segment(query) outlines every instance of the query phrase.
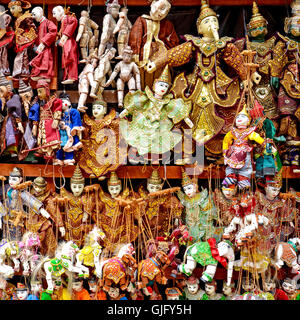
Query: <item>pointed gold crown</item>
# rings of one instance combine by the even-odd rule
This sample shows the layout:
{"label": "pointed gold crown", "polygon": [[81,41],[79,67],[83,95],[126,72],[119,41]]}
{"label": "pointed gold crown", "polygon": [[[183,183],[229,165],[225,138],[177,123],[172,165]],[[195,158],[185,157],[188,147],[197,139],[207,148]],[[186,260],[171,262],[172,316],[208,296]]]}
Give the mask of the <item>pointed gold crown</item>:
{"label": "pointed gold crown", "polygon": [[197,20],[197,27],[202,21],[202,20],[210,16],[214,16],[217,17],[217,15],[214,10],[213,10],[210,8],[207,0],[202,0],[201,3],[201,8],[199,16]]}
{"label": "pointed gold crown", "polygon": [[71,178],[71,183],[77,184],[81,184],[85,182],[85,180],[80,169],[78,163],[75,169],[72,177]]}
{"label": "pointed gold crown", "polygon": [[108,182],[108,186],[113,186],[121,184],[121,182],[117,175],[118,174],[114,171],[112,172],[111,173],[110,178]]}
{"label": "pointed gold crown", "polygon": [[238,115],[241,114],[245,115],[249,118],[250,122],[252,120],[251,117],[247,111],[246,106],[246,104],[244,104],[244,106],[242,110],[238,113]]}
{"label": "pointed gold crown", "polygon": [[181,168],[182,174],[182,187],[189,185],[194,183],[192,179],[188,176],[183,168]]}
{"label": "pointed gold crown", "polygon": [[168,83],[169,85],[173,84],[171,82],[171,78],[170,74],[169,67],[167,64],[164,69],[160,75],[159,78],[155,79],[155,82],[158,82],[159,81]]}
{"label": "pointed gold crown", "polygon": [[248,25],[247,24],[247,29],[248,31],[253,28],[255,28],[261,25],[262,24],[267,24],[267,20],[259,13],[259,9],[257,5],[256,1],[253,2],[252,12],[252,16]]}
{"label": "pointed gold crown", "polygon": [[152,172],[151,176],[152,177],[148,178],[148,183],[155,185],[159,185],[161,184],[161,180],[158,169],[154,169]]}
{"label": "pointed gold crown", "polygon": [[47,183],[45,179],[42,177],[38,177],[34,179],[33,184],[34,185],[38,186],[39,187],[46,187]]}

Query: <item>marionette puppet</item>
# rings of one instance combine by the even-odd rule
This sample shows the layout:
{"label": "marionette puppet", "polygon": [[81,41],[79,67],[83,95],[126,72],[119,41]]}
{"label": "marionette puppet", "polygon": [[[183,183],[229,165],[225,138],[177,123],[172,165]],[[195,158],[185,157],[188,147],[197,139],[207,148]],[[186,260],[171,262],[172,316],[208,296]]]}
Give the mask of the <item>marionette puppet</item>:
{"label": "marionette puppet", "polygon": [[204,241],[214,236],[215,227],[214,223],[218,218],[217,211],[212,198],[209,194],[207,188],[199,192],[197,183],[190,178],[186,173],[184,169],[182,169],[182,185],[183,191],[178,191],[177,195],[181,203],[184,207],[184,224],[187,226],[189,234],[192,238],[193,243],[201,240]]}
{"label": "marionette puppet", "polygon": [[[123,137],[130,147],[128,156],[132,163],[136,163],[146,160],[151,160],[153,164],[157,163],[162,155],[167,153],[182,141],[182,132],[179,130],[172,130],[175,124],[183,120],[191,127],[193,126],[189,118],[190,104],[180,99],[173,99],[173,95],[168,93],[171,82],[168,66],[166,66],[159,78],[155,80],[153,87],[153,91],[148,87],[143,91],[137,90],[136,92],[127,94],[124,99],[124,109],[120,114],[120,129]],[[131,121],[123,118],[130,115],[132,116]]]}
{"label": "marionette puppet", "polygon": [[117,85],[118,97],[118,107],[123,109],[123,104],[125,84],[127,83],[129,92],[133,93],[137,90],[141,90],[140,77],[140,72],[138,66],[132,60],[132,54],[133,52],[130,47],[126,46],[123,50],[121,54],[122,61],[117,64],[114,69],[109,79],[103,87],[108,87],[116,77],[118,75]]}
{"label": "marionette puppet", "polygon": [[12,77],[15,79],[24,78],[29,78],[30,74],[29,63],[29,55],[38,36],[36,27],[34,23],[33,17],[29,11],[23,11],[31,8],[31,4],[27,1],[23,0],[13,0],[8,3],[8,7],[11,13],[15,19],[14,24],[15,39],[14,40],[14,47],[16,54],[14,61]]}
{"label": "marionette puppet", "polygon": [[15,36],[15,32],[11,26],[12,17],[8,14],[7,15],[7,10],[5,10],[4,6],[0,5],[0,74],[2,74],[6,76],[10,76],[11,74],[8,58],[8,49],[13,46],[13,41]]}
{"label": "marionette puppet", "polygon": [[74,152],[75,152],[82,148],[82,143],[81,141],[82,137],[82,133],[85,129],[82,125],[81,117],[80,112],[76,109],[72,107],[69,95],[61,92],[59,98],[62,102],[62,115],[59,124],[59,133],[61,141],[60,148],[56,153],[56,158],[53,163],[55,165],[75,165]]}
{"label": "marionette puppet", "polygon": [[31,182],[23,182],[23,172],[21,168],[14,167],[10,173],[8,179],[8,184],[4,186],[4,195],[1,190],[2,208],[1,213],[2,221],[1,226],[3,234],[3,238],[10,240],[20,241],[24,232],[24,218],[28,218],[28,215],[23,208],[25,207],[37,215],[40,215],[49,220],[50,214],[46,210],[43,203],[26,190],[31,184]]}
{"label": "marionette puppet", "polygon": [[213,280],[210,282],[205,283],[205,292],[202,297],[201,300],[225,300],[224,296],[222,296],[222,294],[216,292],[217,286],[217,284],[215,280]]}
{"label": "marionette puppet", "polygon": [[61,28],[59,32],[60,38],[57,44],[62,47],[62,67],[64,71],[62,84],[72,84],[78,80],[78,50],[77,43],[75,39],[75,33],[78,23],[78,21],[75,15],[66,10],[61,6],[55,6],[52,11],[53,17],[59,22],[61,22]]}
{"label": "marionette puppet", "polygon": [[144,90],[147,86],[151,88],[153,85],[154,81],[162,72],[164,68],[159,68],[154,74],[150,74],[146,69],[146,66],[150,58],[152,61],[152,56],[159,56],[164,54],[167,50],[179,45],[179,38],[171,21],[166,18],[171,8],[171,0],[151,0],[149,14],[145,14],[137,18],[130,31],[128,44],[133,51],[134,62],[139,66],[141,74],[141,82],[142,90]]}
{"label": "marionette puppet", "polygon": [[97,23],[91,19],[88,11],[84,10],[82,10],[80,14],[81,16],[79,20],[79,25],[77,34],[76,38],[76,42],[79,42],[80,51],[81,55],[81,59],[78,63],[86,63],[87,60],[89,55],[93,53],[99,42],[98,37],[99,39],[99,27]]}
{"label": "marionette puppet", "polygon": [[132,28],[132,25],[130,21],[127,16],[128,12],[128,8],[126,6],[121,8],[119,14],[119,18],[113,31],[114,35],[118,34],[117,39],[118,54],[117,59],[122,59],[122,54],[124,49],[128,46],[129,36],[130,32]]}
{"label": "marionette puppet", "polygon": [[90,295],[90,300],[107,300],[106,293],[100,288],[98,279],[95,277],[91,277],[93,278],[89,278],[88,280]]}
{"label": "marionette puppet", "polygon": [[127,156],[127,146],[122,144],[121,138],[119,134],[119,121],[116,117],[116,112],[113,108],[107,115],[107,103],[101,99],[96,99],[92,104],[92,113],[93,117],[89,117],[86,113],[83,117],[83,122],[85,129],[83,133],[82,146],[82,152],[79,153],[78,162],[79,166],[91,177],[101,178],[108,172],[115,171],[125,160]]}
{"label": "marionette puppet", "polygon": [[94,79],[91,90],[90,94],[90,98],[91,97],[95,99],[103,99],[103,98],[102,94],[104,89],[105,83],[107,82],[106,75],[110,76],[112,74],[111,61],[115,56],[116,52],[116,49],[112,47],[113,48],[107,49],[106,49],[104,53],[100,56],[98,55],[99,60],[99,64],[98,65],[94,71]]}
{"label": "marionette puppet", "polygon": [[35,41],[35,50],[36,56],[30,61],[30,65],[32,68],[30,77],[33,81],[37,81],[40,79],[44,79],[49,83],[54,76],[54,48],[57,35],[57,27],[52,21],[47,19],[44,15],[42,7],[36,7],[32,10],[31,14],[34,20],[39,23],[38,31],[38,35]]}
{"label": "marionette puppet", "polygon": [[90,86],[91,88],[94,84],[94,71],[98,64],[97,48],[86,58],[86,62],[85,66],[82,71],[79,75],[78,78],[79,78],[78,87],[79,97],[77,110],[81,112],[85,113],[87,109],[86,105],[86,101],[90,91]]}
{"label": "marionette puppet", "polygon": [[115,39],[113,31],[115,30],[117,24],[116,19],[118,18],[119,12],[121,6],[119,5],[118,0],[113,0],[112,2],[108,1],[106,3],[106,7],[107,13],[104,17],[103,20],[102,31],[100,39],[100,42],[98,50],[98,54],[99,58],[102,56],[107,49],[111,49],[114,45],[115,43]]}
{"label": "marionette puppet", "polygon": [[72,282],[72,300],[90,300],[90,296],[88,290],[83,287],[83,279],[81,278],[74,278]]}
{"label": "marionette puppet", "polygon": [[282,288],[284,292],[285,292],[288,297],[288,300],[300,300],[300,292],[297,288],[297,285],[295,279],[285,278],[282,283]]}
{"label": "marionette puppet", "polygon": [[57,98],[56,95],[50,96],[50,91],[49,84],[44,79],[40,79],[36,85],[38,96],[38,101],[31,106],[28,119],[33,121],[32,135],[37,138],[37,148],[35,148],[36,152],[33,154],[38,157],[42,157],[46,160],[52,160],[54,157],[54,153],[59,147],[61,142],[60,138],[59,129],[59,122],[62,116],[62,103],[61,99]]}
{"label": "marionette puppet", "polygon": [[225,282],[227,281],[223,281],[223,285],[222,289],[223,297],[224,299],[221,300],[232,300],[233,296],[234,298],[235,292],[235,285],[236,284],[232,283],[229,285]]}
{"label": "marionette puppet", "polygon": [[266,279],[265,280],[263,283],[264,292],[267,293],[268,293],[273,296],[274,300],[289,300],[288,296],[285,291],[276,287],[276,282],[275,278],[272,278],[270,277]]}
{"label": "marionette puppet", "polygon": [[184,288],[182,296],[183,300],[201,300],[202,297],[205,292],[205,291],[200,288],[199,281],[200,280],[193,276],[191,276],[185,281],[186,285],[186,287]]}

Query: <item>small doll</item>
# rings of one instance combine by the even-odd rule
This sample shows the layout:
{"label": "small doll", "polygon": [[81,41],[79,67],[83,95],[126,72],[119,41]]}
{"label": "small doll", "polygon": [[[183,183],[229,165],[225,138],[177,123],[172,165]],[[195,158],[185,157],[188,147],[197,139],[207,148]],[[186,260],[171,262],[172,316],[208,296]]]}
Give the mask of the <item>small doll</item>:
{"label": "small doll", "polygon": [[[193,125],[188,117],[191,105],[185,102],[181,99],[173,99],[173,95],[168,93],[171,82],[168,66],[166,66],[159,78],[155,80],[153,87],[153,93],[148,86],[144,91],[138,90],[133,93],[129,92],[125,97],[124,102],[124,109],[120,114],[120,128],[122,135],[127,143],[132,147],[128,156],[132,162],[136,161],[134,157],[137,151],[140,156],[155,163],[158,161],[160,155],[167,153],[183,140],[181,131],[172,130],[175,124],[183,120],[192,128]],[[122,118],[132,115],[131,121]]]}
{"label": "small doll", "polygon": [[233,296],[234,298],[235,292],[235,285],[236,284],[232,283],[229,285],[225,282],[227,281],[223,281],[223,286],[222,290],[224,299],[221,300],[232,300]]}
{"label": "small doll", "polygon": [[119,77],[117,81],[118,101],[118,107],[123,109],[123,105],[124,91],[125,85],[127,82],[129,92],[134,93],[136,89],[141,90],[140,76],[140,72],[138,66],[132,60],[132,56],[133,52],[130,47],[125,47],[121,54],[122,61],[118,63],[115,67],[113,72],[110,77],[108,81],[106,82],[105,87],[109,86],[119,73]]}
{"label": "small doll", "polygon": [[201,300],[225,300],[224,296],[222,296],[222,294],[216,292],[217,286],[217,284],[215,280],[213,280],[210,282],[205,283],[205,292],[202,297]]}
{"label": "small doll", "polygon": [[72,283],[72,300],[90,300],[90,296],[88,292],[83,286],[83,279],[76,278]]}
{"label": "small doll", "polygon": [[22,283],[17,283],[16,292],[16,300],[29,300],[28,298],[29,292],[28,287]]}
{"label": "small doll", "polygon": [[60,128],[61,147],[56,153],[56,158],[54,161],[54,165],[75,165],[74,152],[78,150],[82,147],[82,142],[80,141],[82,137],[82,132],[85,129],[82,125],[81,118],[80,114],[78,110],[73,108],[72,107],[69,95],[62,93],[59,97],[62,102],[62,116],[59,124]]}
{"label": "small doll", "polygon": [[201,300],[202,297],[205,292],[203,291],[205,290],[200,289],[199,283],[199,279],[193,276],[191,276],[185,281],[186,285],[183,292],[183,299],[186,300]]}
{"label": "small doll", "polygon": [[61,22],[61,28],[59,32],[60,38],[57,44],[62,47],[62,67],[64,71],[63,80],[61,83],[65,85],[68,84],[72,84],[78,80],[78,51],[77,44],[75,40],[75,33],[78,23],[76,16],[63,8],[62,6],[55,6],[52,11],[53,17],[59,22]]}
{"label": "small doll", "polygon": [[297,290],[297,288],[296,281],[292,279],[288,278],[285,278],[282,283],[282,288],[287,295],[288,296],[288,300],[300,300],[300,290]]}
{"label": "small doll", "polygon": [[33,81],[37,81],[40,79],[44,79],[49,83],[54,76],[54,47],[57,35],[57,28],[55,24],[50,20],[46,18],[43,14],[43,8],[39,7],[35,7],[32,11],[32,16],[39,24],[37,37],[35,41],[35,51],[37,55],[29,62],[32,68],[31,73],[31,78]]}
{"label": "small doll", "polygon": [[112,285],[109,289],[107,293],[108,295],[108,300],[128,300],[128,298],[124,295],[126,294],[121,294],[120,291],[119,287],[118,287]]}
{"label": "small doll", "polygon": [[[225,172],[227,178],[229,177],[236,183],[240,189],[251,188],[250,179],[253,171],[251,157],[251,152],[252,148],[249,143],[249,140],[253,140],[259,144],[265,144],[266,142],[259,134],[255,132],[256,127],[250,127],[251,118],[246,109],[246,105],[244,105],[243,109],[236,117],[234,126],[225,136],[223,142],[223,146],[224,164],[227,165]],[[226,179],[221,183],[226,186],[227,182]]]}
{"label": "small doll", "polygon": [[76,42],[79,42],[79,45],[81,54],[81,58],[80,63],[84,63],[87,61],[88,55],[90,55],[98,45],[99,29],[99,27],[97,23],[90,18],[89,13],[88,11],[84,10],[81,11],[81,16],[79,20],[79,26],[76,38]]}

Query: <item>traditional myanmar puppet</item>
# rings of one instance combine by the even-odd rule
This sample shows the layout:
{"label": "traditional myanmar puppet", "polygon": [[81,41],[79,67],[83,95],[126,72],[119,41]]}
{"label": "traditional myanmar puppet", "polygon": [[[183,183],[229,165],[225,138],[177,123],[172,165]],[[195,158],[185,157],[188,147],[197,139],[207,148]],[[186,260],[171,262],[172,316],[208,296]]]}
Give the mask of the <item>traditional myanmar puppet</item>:
{"label": "traditional myanmar puppet", "polygon": [[267,227],[262,227],[259,232],[261,240],[260,241],[261,249],[268,253],[270,253],[277,243],[284,240],[294,232],[294,224],[297,213],[296,203],[294,199],[284,198],[284,194],[280,194],[282,183],[281,171],[274,178],[266,183],[264,193],[263,193],[256,189],[255,195],[256,203],[255,211],[261,213],[269,219],[269,223]]}
{"label": "traditional myanmar puppet", "polygon": [[193,276],[191,276],[185,281],[186,285],[186,286],[184,289],[182,296],[183,300],[201,300],[202,297],[205,292],[200,288],[199,283],[199,279]]}
{"label": "traditional myanmar puppet", "polygon": [[107,1],[106,3],[107,9],[106,7],[107,13],[103,18],[102,33],[100,39],[100,43],[98,51],[99,58],[101,57],[106,50],[106,49],[110,49],[114,46],[115,42],[114,34],[113,32],[116,27],[116,19],[118,18],[120,7],[118,0],[114,0],[111,2]]}
{"label": "traditional myanmar puppet", "polygon": [[78,150],[83,146],[81,141],[82,137],[82,132],[84,131],[84,127],[82,125],[81,118],[80,114],[78,110],[72,107],[69,95],[62,92],[59,97],[62,102],[62,116],[59,125],[60,129],[59,130],[61,142],[60,149],[56,153],[56,159],[54,160],[54,164],[59,165],[75,165],[74,152]]}
{"label": "traditional myanmar puppet", "polygon": [[204,241],[214,236],[215,228],[214,224],[214,220],[218,220],[216,209],[212,198],[209,194],[208,189],[205,189],[200,192],[198,191],[198,187],[196,182],[191,179],[186,173],[184,169],[182,169],[182,187],[184,192],[178,190],[177,195],[180,200],[181,204],[185,207],[183,216],[184,224],[187,226],[189,234],[193,239],[192,241],[193,243],[201,240]]}
{"label": "traditional myanmar puppet", "polygon": [[[146,204],[144,208],[144,213],[143,217],[145,225],[150,227],[151,233],[150,238],[154,238],[158,236],[163,237],[170,234],[171,230],[173,230],[176,221],[179,225],[179,219],[181,222],[181,214],[183,208],[179,201],[173,194],[167,193],[168,189],[164,190],[165,194],[161,193],[162,187],[162,181],[159,175],[158,170],[153,170],[150,177],[147,180],[147,191],[141,186],[138,191],[141,198],[143,198]],[[155,193],[158,193],[155,197]]]}
{"label": "traditional myanmar puppet", "polygon": [[217,284],[215,280],[213,280],[210,282],[205,283],[205,292],[202,297],[201,300],[225,300],[225,299],[222,295],[222,294],[216,292],[217,286]]}
{"label": "traditional myanmar puppet", "polygon": [[235,285],[236,284],[232,283],[229,285],[227,285],[226,281],[223,281],[223,288],[222,286],[223,298],[225,298],[221,300],[232,300],[233,296],[234,298],[235,292]]}
{"label": "traditional myanmar puppet", "polygon": [[8,7],[11,13],[15,18],[15,25],[14,29],[15,33],[15,37],[14,41],[16,56],[14,60],[13,72],[12,74],[13,78],[17,79],[21,77],[26,77],[27,79],[30,75],[29,64],[29,50],[31,50],[37,37],[37,30],[30,12],[25,10],[29,9],[31,5],[28,1],[22,0],[13,0],[9,2]]}
{"label": "traditional myanmar puppet", "polygon": [[90,300],[107,300],[106,295],[106,293],[100,288],[98,279],[95,277],[91,277],[93,278],[89,278],[88,280],[90,295]]}
{"label": "traditional myanmar puppet", "polygon": [[91,118],[86,114],[84,114],[83,119],[84,125],[86,129],[84,132],[82,143],[82,151],[79,155],[78,164],[84,171],[92,177],[100,177],[106,174],[107,172],[116,170],[124,160],[127,155],[127,150],[126,146],[122,147],[122,146],[119,134],[119,121],[116,117],[116,112],[113,108],[108,115],[107,113],[107,103],[103,100],[98,99],[93,102],[92,109],[93,118]]}
{"label": "traditional myanmar puppet", "polygon": [[41,215],[47,219],[51,216],[49,214],[45,209],[43,203],[27,191],[28,185],[27,183],[22,183],[23,179],[23,172],[21,168],[14,167],[12,171],[10,172],[8,180],[8,185],[4,185],[4,195],[1,191],[1,196],[3,204],[1,209],[2,225],[2,237],[6,239],[11,240],[20,241],[24,232],[24,217],[27,217],[29,215],[25,212],[25,208],[30,211],[32,211],[37,215]]}
{"label": "traditional myanmar puppet", "polygon": [[51,221],[42,216],[38,215],[33,211],[30,211],[28,218],[25,223],[26,230],[34,232],[38,234],[41,244],[40,251],[42,255],[46,255],[50,257],[54,256],[57,245],[57,240],[53,229],[53,225],[58,228],[61,236],[64,237],[65,233],[65,229],[61,215],[56,209],[55,202],[54,204],[53,200],[55,196],[51,190],[47,190],[47,181],[42,177],[38,177],[34,179],[32,186],[31,193],[37,199],[42,202],[48,213],[49,211]]}
{"label": "traditional myanmar puppet", "polygon": [[67,191],[64,187],[60,191],[60,196],[66,198],[65,202],[61,203],[60,207],[61,207],[63,211],[61,211],[65,227],[65,237],[64,237],[66,241],[73,241],[80,248],[83,244],[85,239],[85,235],[92,230],[92,226],[90,220],[90,218],[95,206],[95,197],[93,193],[88,191],[84,190],[85,186],[85,180],[78,165],[75,168],[73,175],[70,180],[70,184],[71,192]]}
{"label": "traditional myanmar puppet", "polygon": [[50,92],[49,85],[44,79],[40,79],[37,84],[36,88],[38,93],[38,102],[32,105],[29,112],[29,120],[33,121],[32,135],[37,138],[37,144],[38,148],[36,153],[34,154],[38,157],[44,157],[45,160],[53,159],[54,151],[58,149],[60,144],[60,136],[58,126],[61,119],[62,113],[62,101],[55,96],[57,95],[50,96]]}
{"label": "traditional myanmar puppet", "polygon": [[181,292],[179,288],[177,287],[170,287],[165,290],[165,293],[167,300],[180,300],[180,297],[182,293]]}
{"label": "traditional myanmar puppet", "polygon": [[72,283],[72,300],[90,300],[90,296],[88,290],[83,287],[83,279],[81,278],[75,278]]}
{"label": "traditional myanmar puppet", "polygon": [[[197,143],[202,144],[207,143],[219,133],[224,127],[227,116],[225,108],[234,106],[240,97],[240,82],[237,77],[231,78],[225,74],[221,67],[223,63],[227,64],[229,68],[237,74],[246,88],[248,84],[246,80],[247,71],[241,54],[238,49],[233,43],[233,39],[228,37],[219,38],[218,30],[219,26],[217,15],[208,5],[205,0],[202,0],[202,5],[200,14],[197,20],[197,28],[198,32],[202,37],[195,37],[187,34],[184,38],[186,42],[169,50],[163,55],[159,55],[151,59],[147,66],[147,71],[152,72],[161,67],[167,64],[171,67],[184,65],[193,59],[196,61],[193,72],[189,74],[185,72],[180,73],[175,79],[171,91],[175,96],[175,98],[181,98],[185,101],[192,102],[191,119],[193,123],[193,138]],[[221,153],[221,141],[214,140],[212,145],[210,145],[209,151],[215,154]],[[223,117],[219,116],[215,109],[218,105],[223,113]]]}
{"label": "traditional myanmar puppet", "polygon": [[7,113],[2,124],[0,136],[1,136],[1,145],[0,154],[5,155],[9,155],[12,157],[17,157],[19,152],[19,144],[24,133],[24,129],[22,123],[22,106],[20,96],[14,93],[8,101],[7,99],[5,106]]}
{"label": "traditional myanmar puppet", "polygon": [[[273,59],[269,61],[270,68],[272,79],[272,83],[275,88],[279,87],[278,100],[278,106],[281,119],[279,134],[283,134],[287,138],[294,138],[298,135],[297,124],[297,114],[299,114],[299,107],[300,91],[298,83],[299,75],[298,65],[299,55],[299,41],[300,37],[299,24],[299,10],[292,10],[292,16],[285,18],[284,29],[286,36],[279,34],[279,38],[273,50]],[[296,3],[295,1],[291,5],[292,9]]]}
{"label": "traditional myanmar puppet", "polygon": [[[253,170],[252,165],[251,153],[252,147],[249,143],[250,139],[261,145],[267,143],[259,134],[255,132],[256,128],[255,126],[250,126],[251,118],[246,109],[246,105],[244,105],[243,110],[239,112],[235,119],[235,123],[231,130],[225,135],[223,142],[223,147],[224,163],[226,167],[225,171],[226,177],[230,177],[238,186],[239,189],[250,188],[251,184],[250,182],[251,176]],[[222,182],[226,185],[227,183],[226,179]]]}
{"label": "traditional myanmar puppet", "polygon": [[287,295],[288,296],[288,300],[300,300],[300,292],[297,288],[297,284],[295,280],[294,279],[286,278],[285,278],[282,283],[282,288]]}
{"label": "traditional myanmar puppet", "polygon": [[15,34],[15,33],[13,29],[10,25],[12,19],[11,16],[6,13],[4,6],[0,5],[0,73],[6,76],[11,75],[8,57],[8,48],[12,46]]}
{"label": "traditional myanmar puppet", "polygon": [[76,42],[79,42],[79,45],[81,54],[81,58],[80,63],[84,63],[86,62],[88,57],[94,50],[98,45],[99,31],[99,27],[97,23],[90,18],[89,13],[88,11],[84,10],[81,11],[81,16],[79,20],[79,26],[76,38]]}
{"label": "traditional myanmar puppet", "polygon": [[127,16],[128,12],[128,7],[124,7],[120,9],[119,16],[115,29],[113,31],[114,34],[118,33],[117,39],[118,53],[118,57],[116,58],[121,58],[123,51],[123,49],[127,47],[128,46],[129,36],[130,32],[132,28],[132,25],[130,21]]}
{"label": "traditional myanmar puppet", "polygon": [[276,279],[274,278],[268,277],[263,283],[263,287],[265,292],[271,294],[274,298],[276,300],[289,300],[288,296],[283,290],[276,287]]}
{"label": "traditional myanmar puppet", "polygon": [[52,21],[47,19],[43,14],[43,8],[39,7],[35,7],[31,12],[32,16],[39,24],[38,31],[38,35],[35,41],[35,45],[36,47],[35,51],[37,55],[29,62],[32,68],[31,73],[31,78],[33,81],[37,81],[40,79],[44,79],[49,83],[54,76],[54,47],[57,35],[57,27]]}
{"label": "traditional myanmar puppet", "polygon": [[122,184],[116,173],[113,170],[107,183],[109,195],[100,188],[99,193],[99,200],[98,207],[93,213],[93,220],[97,226],[101,228],[105,234],[104,245],[106,248],[108,245],[112,248],[119,244],[132,242],[137,238],[138,232],[138,228],[135,221],[137,215],[138,205],[133,206],[131,201],[133,196],[127,187],[121,194],[122,188]]}
{"label": "traditional myanmar puppet", "polygon": [[74,13],[70,13],[67,9],[66,12],[62,6],[55,6],[52,11],[53,17],[59,22],[61,22],[61,28],[59,32],[60,37],[58,45],[62,47],[62,67],[64,71],[62,84],[72,84],[78,80],[78,51],[77,44],[75,38],[75,33],[78,23],[77,19]]}
{"label": "traditional myanmar puppet", "polygon": [[129,92],[133,93],[137,90],[141,90],[140,76],[140,72],[138,67],[135,62],[132,61],[132,54],[133,52],[130,47],[125,47],[121,54],[122,61],[117,64],[114,69],[108,81],[106,82],[105,87],[108,87],[119,74],[118,79],[116,83],[117,84],[118,98],[118,107],[123,109],[123,104],[125,84],[127,83]]}
{"label": "traditional myanmar puppet", "polygon": [[77,110],[84,113],[87,109],[86,105],[86,101],[90,91],[90,86],[91,88],[94,84],[94,71],[98,64],[97,48],[95,51],[90,54],[86,59],[86,63],[85,66],[82,71],[79,75],[78,78],[79,78],[78,87],[79,97]]}
{"label": "traditional myanmar puppet", "polygon": [[[125,96],[124,103],[124,109],[120,115],[120,128],[122,135],[127,143],[134,148],[130,150],[129,156],[137,151],[140,156],[147,160],[149,153],[151,161],[157,161],[160,155],[167,153],[182,141],[182,131],[172,130],[174,125],[183,120],[192,128],[192,123],[188,117],[190,110],[190,104],[182,99],[173,99],[173,94],[167,94],[171,83],[168,67],[167,65],[159,78],[155,80],[153,87],[153,91],[147,86],[145,92],[138,90],[133,93],[129,93]],[[128,115],[132,115],[132,120],[121,119]]]}
{"label": "traditional myanmar puppet", "polygon": [[137,18],[137,19],[133,25],[129,37],[128,45],[132,48],[134,56],[134,60],[141,69],[141,80],[142,90],[144,90],[146,86],[152,87],[154,81],[162,72],[163,68],[158,69],[154,74],[150,74],[142,69],[146,67],[149,59],[156,53],[157,55],[166,53],[165,51],[179,45],[179,40],[172,22],[166,18],[171,8],[171,0],[150,0],[150,11],[148,15],[145,14]]}
{"label": "traditional myanmar puppet", "polygon": [[29,289],[25,284],[21,283],[17,283],[16,292],[16,300],[28,300],[29,293]]}
{"label": "traditional myanmar puppet", "polygon": [[112,47],[112,48],[108,49],[100,56],[99,57],[99,64],[95,70],[94,73],[94,79],[91,90],[90,95],[90,97],[95,98],[93,99],[102,98],[103,100],[102,94],[106,81],[107,81],[106,76],[110,76],[112,74],[111,61],[115,56],[116,52],[116,49]]}

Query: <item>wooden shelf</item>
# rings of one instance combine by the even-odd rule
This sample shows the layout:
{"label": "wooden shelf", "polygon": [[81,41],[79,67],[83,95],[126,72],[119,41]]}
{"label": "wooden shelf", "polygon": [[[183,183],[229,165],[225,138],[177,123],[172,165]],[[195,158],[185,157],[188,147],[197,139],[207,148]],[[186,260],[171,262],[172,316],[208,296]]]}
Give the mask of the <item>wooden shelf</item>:
{"label": "wooden shelf", "polygon": [[[46,165],[40,164],[24,164],[4,163],[0,163],[0,174],[7,177],[14,167],[22,168],[25,176],[28,177],[33,177],[42,176],[46,178],[58,178],[62,176],[68,178],[72,177],[75,166],[54,166],[51,164]],[[149,165],[145,166],[135,166],[121,166],[117,169],[117,173],[120,178],[143,179],[147,178],[150,176],[153,169],[158,167]],[[181,179],[181,166],[173,166],[160,166],[159,171],[161,177],[169,179]],[[211,168],[206,167],[201,174],[196,176],[200,179],[209,179],[210,176],[213,179],[224,179],[224,166],[217,168],[215,166]],[[300,167],[294,166],[289,167],[283,167],[283,179],[300,179]],[[188,172],[192,176],[193,168],[190,166],[191,174]],[[88,175],[83,172],[83,174],[87,179]],[[296,168],[299,172],[293,172]]]}
{"label": "wooden shelf", "polygon": [[[210,0],[209,2],[210,6],[242,6],[247,5],[252,6],[253,0]],[[260,6],[285,6],[292,2],[292,0],[261,0],[256,2]],[[201,0],[175,0],[172,2],[172,6],[201,6]],[[146,0],[128,0],[127,3],[128,6],[149,6],[149,2]],[[88,0],[83,0],[76,3],[70,1],[66,1],[66,6],[78,6],[80,2],[80,6],[87,6],[89,2]],[[50,0],[45,4],[58,5],[65,5],[61,0]],[[105,6],[105,0],[94,0],[92,4],[95,6]],[[30,2],[33,6],[38,5],[43,5],[43,0],[31,0]],[[10,2],[9,0],[2,0],[2,4],[6,4]],[[122,4],[122,1],[119,2]]]}

